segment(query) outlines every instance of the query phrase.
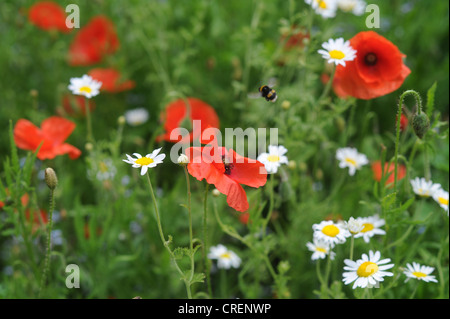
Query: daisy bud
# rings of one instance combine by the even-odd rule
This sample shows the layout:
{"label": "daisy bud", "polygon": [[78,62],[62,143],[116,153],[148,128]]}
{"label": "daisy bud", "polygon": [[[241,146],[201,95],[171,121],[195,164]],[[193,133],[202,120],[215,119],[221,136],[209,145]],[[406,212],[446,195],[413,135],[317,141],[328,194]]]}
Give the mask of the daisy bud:
{"label": "daisy bud", "polygon": [[421,114],[415,114],[412,121],[412,125],[415,133],[421,140],[424,137],[430,126],[430,124],[429,120],[427,116],[424,112],[419,113]]}
{"label": "daisy bud", "polygon": [[85,144],[85,149],[88,151],[92,151],[93,149],[93,144],[88,142],[88,143]]}
{"label": "daisy bud", "polygon": [[297,168],[297,164],[296,161],[292,160],[291,159],[288,163],[288,167],[293,170]]}
{"label": "daisy bud", "polygon": [[30,91],[30,95],[34,98],[36,98],[39,94],[38,90],[34,89],[31,89]]}
{"label": "daisy bud", "polygon": [[125,116],[121,115],[123,116],[119,116],[117,122],[118,120],[118,124],[120,125],[124,125],[126,123],[126,119]]}
{"label": "daisy bud", "polygon": [[45,181],[48,187],[52,190],[54,190],[56,187],[58,182],[57,177],[55,171],[51,168],[46,168],[45,171]]}
{"label": "daisy bud", "polygon": [[335,118],[335,124],[339,132],[344,132],[344,131],[346,127],[346,123],[343,117],[339,116],[340,117]]}
{"label": "daisy bud", "polygon": [[345,223],[349,232],[353,235],[355,235],[361,232],[364,228],[363,224],[362,223],[359,219],[355,219],[352,217],[350,217],[349,221]]}
{"label": "daisy bud", "polygon": [[284,110],[288,110],[289,109],[291,105],[290,101],[285,100],[285,101],[282,102],[281,106]]}
{"label": "daisy bud", "polygon": [[215,189],[212,191],[212,195],[215,197],[221,196],[219,195],[221,194],[219,190]]}
{"label": "daisy bud", "polygon": [[189,162],[189,158],[184,154],[182,154],[179,156],[177,161],[179,165],[184,166],[188,164]]}

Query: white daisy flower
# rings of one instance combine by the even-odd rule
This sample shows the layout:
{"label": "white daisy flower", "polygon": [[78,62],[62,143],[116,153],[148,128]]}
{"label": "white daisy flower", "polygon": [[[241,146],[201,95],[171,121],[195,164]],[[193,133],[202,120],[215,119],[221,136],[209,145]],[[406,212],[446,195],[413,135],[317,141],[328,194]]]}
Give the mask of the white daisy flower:
{"label": "white daisy flower", "polygon": [[379,251],[374,252],[369,250],[369,257],[367,254],[363,254],[361,259],[357,260],[356,262],[349,259],[344,260],[345,265],[344,270],[348,271],[343,273],[343,282],[347,285],[354,282],[352,289],[358,288],[356,287],[367,288],[378,287],[379,282],[384,281],[384,277],[389,276],[393,276],[393,273],[384,271],[393,267],[394,267],[394,264],[387,264],[391,261],[389,258],[380,260],[381,255]]}
{"label": "white daisy flower", "polygon": [[125,112],[125,118],[127,123],[132,126],[137,126],[142,124],[146,122],[149,118],[149,112],[144,108],[135,108],[137,109],[132,109]]}
{"label": "white daisy flower", "polygon": [[262,153],[258,156],[257,160],[265,165],[266,170],[269,174],[277,172],[281,164],[288,164],[288,158],[284,155],[288,150],[283,146],[268,145],[269,153]]}
{"label": "white daisy flower", "polygon": [[422,265],[421,265],[413,261],[412,265],[408,263],[407,265],[407,269],[405,269],[403,273],[408,277],[405,281],[406,282],[411,278],[422,280],[426,282],[438,282],[438,281],[435,277],[435,276],[430,275],[434,270],[436,268],[428,266]]}
{"label": "white daisy flower", "polygon": [[161,148],[155,150],[151,153],[143,157],[138,153],[133,153],[133,155],[137,158],[134,158],[127,154],[126,155],[128,159],[127,160],[123,159],[123,161],[132,165],[132,167],[137,168],[141,168],[141,175],[145,175],[148,169],[148,168],[152,168],[161,163],[163,163],[162,162],[166,155],[164,154],[157,154],[160,152]]}
{"label": "white daisy flower", "polygon": [[241,263],[241,259],[232,251],[227,249],[224,245],[220,244],[219,245],[211,247],[207,257],[210,259],[216,259],[217,261],[217,267],[221,269],[230,269],[231,267],[235,268],[239,267]]}
{"label": "white daisy flower", "polygon": [[365,228],[363,224],[360,219],[356,219],[352,217],[351,216],[348,222],[345,222],[345,225],[348,231],[353,235],[355,235],[359,233]]}
{"label": "white daisy flower", "polygon": [[319,240],[321,240],[329,244],[333,248],[335,244],[341,244],[345,242],[347,237],[351,236],[350,232],[347,230],[343,224],[335,223],[332,221],[322,221],[321,223],[312,225],[313,232],[313,237]]}
{"label": "white daisy flower", "polygon": [[358,218],[358,221],[362,224],[363,228],[359,233],[355,234],[355,238],[358,238],[363,237],[364,241],[367,243],[369,243],[371,237],[375,235],[384,235],[387,233],[383,230],[379,228],[385,225],[385,220],[380,218],[379,218],[378,214],[373,216],[367,217],[362,217]]}
{"label": "white daisy flower", "polygon": [[350,42],[346,41],[342,38],[335,39],[330,39],[322,44],[322,49],[318,50],[318,53],[321,54],[324,59],[328,60],[328,63],[335,63],[335,65],[339,65],[346,66],[346,61],[353,61],[356,57],[356,51],[350,46]]}
{"label": "white daisy flower", "polygon": [[356,149],[347,147],[345,148],[339,148],[336,153],[336,159],[340,161],[339,166],[341,168],[349,167],[349,175],[352,176],[355,174],[356,170],[358,170],[364,165],[368,164],[369,160],[367,159],[366,155],[358,153]]}
{"label": "white daisy flower", "polygon": [[312,6],[316,13],[320,15],[324,18],[331,18],[335,17],[337,9],[337,0],[305,0],[306,3]]}
{"label": "white daisy flower", "polygon": [[70,80],[70,84],[68,85],[68,89],[72,91],[73,94],[78,95],[82,95],[88,98],[94,97],[100,93],[100,89],[103,83],[93,79],[90,75],[84,75],[80,78],[71,78]]}
{"label": "white daisy flower", "polygon": [[331,247],[330,244],[324,241],[317,238],[313,238],[313,243],[309,242],[306,245],[309,251],[313,252],[312,256],[311,257],[312,260],[325,259],[327,255],[330,255],[330,260],[334,260],[336,253],[331,251]]}
{"label": "white daisy flower", "polygon": [[443,189],[442,188],[438,190],[433,194],[433,198],[447,213],[448,215],[449,211],[449,193]]}
{"label": "white daisy flower", "polygon": [[366,9],[366,2],[361,0],[338,0],[338,5],[339,9],[345,12],[351,12],[355,15],[360,16],[364,14]]}
{"label": "white daisy flower", "polygon": [[422,197],[432,197],[441,187],[441,185],[437,183],[433,183],[432,181],[428,181],[424,178],[422,178],[416,177],[414,180],[410,180],[411,185],[413,189],[414,193]]}

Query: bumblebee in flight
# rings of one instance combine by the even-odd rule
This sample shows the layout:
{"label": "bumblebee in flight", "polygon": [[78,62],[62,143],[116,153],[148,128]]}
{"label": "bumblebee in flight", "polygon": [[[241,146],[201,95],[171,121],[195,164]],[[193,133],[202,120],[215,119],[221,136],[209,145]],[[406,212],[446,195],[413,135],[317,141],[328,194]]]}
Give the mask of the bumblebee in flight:
{"label": "bumblebee in flight", "polygon": [[259,87],[259,93],[255,93],[248,96],[252,98],[263,97],[268,101],[274,102],[276,101],[278,97],[276,92],[273,88],[275,85],[275,79],[272,78],[267,85],[263,85]]}

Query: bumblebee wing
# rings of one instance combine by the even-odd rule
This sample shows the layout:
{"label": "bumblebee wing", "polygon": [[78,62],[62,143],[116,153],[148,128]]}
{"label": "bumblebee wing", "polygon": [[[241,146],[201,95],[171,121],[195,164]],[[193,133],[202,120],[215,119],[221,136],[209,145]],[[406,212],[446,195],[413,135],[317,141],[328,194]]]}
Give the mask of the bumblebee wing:
{"label": "bumblebee wing", "polygon": [[274,77],[272,77],[268,79],[268,84],[267,84],[270,88],[274,88],[272,87],[276,86],[277,82],[277,79]]}
{"label": "bumblebee wing", "polygon": [[248,93],[248,98],[254,99],[262,97],[262,96],[261,92],[251,92],[253,93]]}

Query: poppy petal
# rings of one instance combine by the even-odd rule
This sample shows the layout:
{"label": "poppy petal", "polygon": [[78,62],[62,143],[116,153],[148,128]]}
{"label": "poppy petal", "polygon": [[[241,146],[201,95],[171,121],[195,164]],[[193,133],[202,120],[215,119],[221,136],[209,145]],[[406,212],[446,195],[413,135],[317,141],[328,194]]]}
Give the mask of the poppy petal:
{"label": "poppy petal", "polygon": [[36,150],[37,148],[44,139],[44,137],[40,129],[33,124],[29,121],[24,119],[19,119],[16,123],[13,133],[15,143],[18,148],[29,150]]}
{"label": "poppy petal", "polygon": [[42,132],[47,139],[51,140],[55,144],[60,144],[64,142],[68,137],[72,133],[76,126],[73,122],[62,117],[52,116],[42,122],[41,126]]}
{"label": "poppy petal", "polygon": [[230,172],[230,178],[241,184],[257,188],[265,185],[267,180],[267,172],[264,165],[260,162],[255,160],[251,160],[238,154],[231,149],[230,148],[229,153],[233,158],[233,168]]}

